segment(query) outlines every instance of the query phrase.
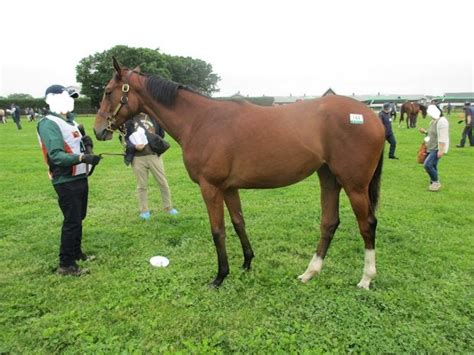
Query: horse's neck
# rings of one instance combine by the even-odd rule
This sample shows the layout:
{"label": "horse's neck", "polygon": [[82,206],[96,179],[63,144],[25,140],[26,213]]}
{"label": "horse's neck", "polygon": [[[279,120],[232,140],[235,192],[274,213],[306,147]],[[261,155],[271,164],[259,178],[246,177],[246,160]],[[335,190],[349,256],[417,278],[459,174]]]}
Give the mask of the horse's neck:
{"label": "horse's neck", "polygon": [[178,91],[175,103],[168,107],[155,100],[148,98],[144,98],[144,111],[148,114],[156,118],[161,127],[181,145],[183,145],[190,136],[193,124],[199,115],[211,101],[208,99],[199,95],[180,88]]}

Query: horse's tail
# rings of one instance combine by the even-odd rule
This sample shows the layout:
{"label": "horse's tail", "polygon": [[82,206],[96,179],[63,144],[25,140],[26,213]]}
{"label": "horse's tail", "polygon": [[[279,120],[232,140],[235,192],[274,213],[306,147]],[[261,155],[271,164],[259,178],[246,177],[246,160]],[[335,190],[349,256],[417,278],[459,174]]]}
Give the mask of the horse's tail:
{"label": "horse's tail", "polygon": [[384,153],[383,150],[380,157],[375,171],[369,185],[369,194],[370,208],[373,213],[376,211],[379,199],[380,194],[381,176],[382,175],[383,159]]}

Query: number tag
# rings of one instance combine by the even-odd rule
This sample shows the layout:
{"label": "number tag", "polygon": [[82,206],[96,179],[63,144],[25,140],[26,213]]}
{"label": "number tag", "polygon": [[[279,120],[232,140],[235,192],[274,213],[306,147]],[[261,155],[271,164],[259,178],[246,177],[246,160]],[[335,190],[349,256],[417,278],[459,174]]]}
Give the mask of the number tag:
{"label": "number tag", "polygon": [[353,124],[363,124],[364,122],[363,115],[361,114],[355,114],[351,113],[350,116],[350,123]]}

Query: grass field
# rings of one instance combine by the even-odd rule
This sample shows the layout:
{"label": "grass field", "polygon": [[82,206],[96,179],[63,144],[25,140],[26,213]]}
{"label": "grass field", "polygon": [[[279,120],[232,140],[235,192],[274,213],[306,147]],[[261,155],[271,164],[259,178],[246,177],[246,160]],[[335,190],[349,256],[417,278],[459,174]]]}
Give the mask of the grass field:
{"label": "grass field", "polygon": [[[219,290],[210,290],[207,285],[216,274],[216,257],[205,209],[198,187],[190,181],[184,168],[179,147],[174,142],[164,158],[174,204],[181,214],[176,218],[161,213],[159,191],[153,182],[149,192],[153,220],[142,223],[138,218],[134,175],[119,157],[105,157],[89,180],[90,190],[88,215],[84,227],[83,249],[99,257],[88,265],[92,274],[79,278],[55,276],[62,217],[39,150],[34,123],[23,122],[23,131],[17,131],[12,121],[0,127],[0,353],[158,353],[167,352],[218,353],[354,352],[373,353],[474,353],[473,301],[474,231],[473,172],[474,148],[456,149],[463,128],[456,123],[458,114],[451,116],[451,151],[440,162],[441,193],[427,193],[428,177],[414,158],[422,137],[416,130],[394,128],[397,140],[399,161],[385,160],[384,164],[377,244],[377,276],[370,291],[357,289],[364,262],[364,250],[353,213],[344,194],[341,201],[341,222],[321,274],[305,285],[295,278],[306,269],[319,238],[319,186],[315,175],[292,187],[270,190],[250,190],[241,192],[247,227],[256,257],[251,272],[241,271],[242,255],[240,244],[227,218],[228,250],[231,273]],[[165,255],[172,261],[167,269],[152,268],[147,261],[152,255]],[[119,152],[118,140],[96,143],[95,152]],[[93,117],[78,117],[90,133]],[[427,128],[428,120],[420,120],[422,126]]]}

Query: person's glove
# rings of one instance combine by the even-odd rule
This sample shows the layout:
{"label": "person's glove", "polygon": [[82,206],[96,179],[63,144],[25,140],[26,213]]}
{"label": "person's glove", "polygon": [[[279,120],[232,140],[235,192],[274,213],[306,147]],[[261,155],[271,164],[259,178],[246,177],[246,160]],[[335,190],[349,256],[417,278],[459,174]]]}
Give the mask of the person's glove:
{"label": "person's glove", "polygon": [[82,138],[82,140],[86,153],[91,154],[93,150],[93,142],[91,137],[86,135],[85,134]]}
{"label": "person's glove", "polygon": [[97,165],[100,161],[102,157],[98,155],[90,154],[84,154],[82,157],[82,158],[81,162],[84,163],[92,165]]}

